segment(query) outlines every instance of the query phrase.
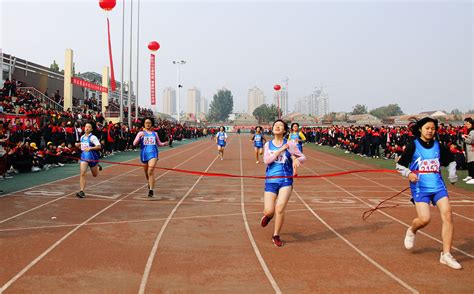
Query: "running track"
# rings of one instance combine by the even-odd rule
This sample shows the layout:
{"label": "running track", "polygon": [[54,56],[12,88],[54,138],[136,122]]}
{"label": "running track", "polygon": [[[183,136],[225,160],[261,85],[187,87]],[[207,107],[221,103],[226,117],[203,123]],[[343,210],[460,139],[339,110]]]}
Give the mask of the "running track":
{"label": "running track", "polygon": [[[286,243],[281,249],[271,243],[274,222],[264,229],[258,225],[262,210],[263,180],[206,177],[156,170],[157,185],[154,199],[148,199],[142,168],[118,165],[107,168],[96,178],[89,176],[85,200],[74,197],[78,184],[77,176],[24,190],[0,198],[0,293],[197,293],[208,292],[243,293],[338,293],[343,292],[388,293],[474,293],[474,262],[474,193],[449,187],[455,220],[454,256],[463,264],[464,270],[457,271],[439,264],[441,223],[438,212],[433,208],[432,223],[418,234],[414,250],[408,251],[403,248],[404,233],[416,212],[405,194],[393,200],[401,206],[376,212],[366,221],[361,220],[362,212],[407,186],[407,181],[395,174],[356,174],[320,179],[297,179],[281,236]],[[264,175],[264,164],[256,165],[249,135],[230,136],[224,161],[218,161],[214,142],[204,140],[161,153],[159,166],[193,170],[244,175]],[[321,174],[371,167],[305,148],[308,159],[298,174]]]}

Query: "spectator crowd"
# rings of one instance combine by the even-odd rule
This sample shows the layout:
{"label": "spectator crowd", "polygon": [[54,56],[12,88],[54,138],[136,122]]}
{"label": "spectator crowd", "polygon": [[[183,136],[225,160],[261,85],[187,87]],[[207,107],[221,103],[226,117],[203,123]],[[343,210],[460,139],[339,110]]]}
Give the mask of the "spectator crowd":
{"label": "spectator crowd", "polygon": [[[77,162],[81,152],[76,146],[84,132],[84,122],[92,122],[95,128],[93,132],[102,144],[101,156],[105,157],[115,153],[135,149],[132,143],[137,133],[142,128],[139,120],[134,121],[131,127],[125,124],[119,123],[107,122],[103,114],[93,107],[95,101],[89,100],[77,111],[60,111],[45,107],[41,100],[34,97],[31,93],[19,90],[19,82],[7,80],[4,84],[0,98],[0,180],[12,177],[15,173],[24,172],[35,172],[61,166],[68,163]],[[162,141],[170,141],[170,147],[173,147],[173,141],[200,137],[207,134],[205,130],[166,120],[156,120],[155,129]],[[154,111],[144,108],[139,108],[139,117],[152,117]],[[52,97],[56,100],[61,101],[61,97]],[[11,87],[13,82],[16,87]]]}

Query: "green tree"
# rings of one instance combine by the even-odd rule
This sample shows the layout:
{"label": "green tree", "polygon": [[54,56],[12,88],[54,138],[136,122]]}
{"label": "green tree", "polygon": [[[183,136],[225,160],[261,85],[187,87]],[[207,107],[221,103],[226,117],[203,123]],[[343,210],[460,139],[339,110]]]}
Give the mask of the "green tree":
{"label": "green tree", "polygon": [[53,62],[50,66],[50,68],[51,70],[56,72],[60,72],[59,67],[59,66],[54,59]]}
{"label": "green tree", "polygon": [[459,109],[455,108],[457,109],[453,109],[451,112],[451,114],[456,115],[462,115],[462,113]]}
{"label": "green tree", "polygon": [[368,110],[366,105],[362,105],[358,104],[353,107],[353,111],[350,113],[353,115],[364,114],[368,113]]}
{"label": "green tree", "polygon": [[278,111],[277,107],[273,104],[271,105],[263,104],[258,107],[254,110],[252,114],[258,120],[259,124],[262,123],[266,123],[274,121],[278,116]]}
{"label": "green tree", "polygon": [[229,115],[233,110],[233,97],[231,91],[227,90],[228,89],[218,90],[218,93],[214,95],[210,106],[208,118],[209,121],[217,122],[222,121],[226,121]]}
{"label": "green tree", "polygon": [[390,104],[386,106],[379,107],[370,111],[370,114],[377,117],[381,119],[383,119],[390,116],[396,116],[403,115],[404,113],[398,104]]}

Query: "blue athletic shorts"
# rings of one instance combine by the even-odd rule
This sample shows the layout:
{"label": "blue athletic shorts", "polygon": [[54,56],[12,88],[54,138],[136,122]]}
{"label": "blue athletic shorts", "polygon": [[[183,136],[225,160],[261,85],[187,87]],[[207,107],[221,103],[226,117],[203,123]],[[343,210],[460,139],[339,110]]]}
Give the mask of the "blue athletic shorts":
{"label": "blue athletic shorts", "polygon": [[226,143],[224,142],[222,143],[218,143],[217,145],[221,147],[225,147],[226,145]]}
{"label": "blue athletic shorts", "polygon": [[445,197],[448,197],[448,193],[446,189],[445,189],[435,192],[430,192],[424,193],[420,192],[415,194],[412,193],[413,201],[414,203],[419,202],[423,202],[428,204],[431,202],[435,207],[437,202],[441,199]]}
{"label": "blue athletic shorts", "polygon": [[266,181],[265,186],[265,192],[270,192],[278,195],[279,190],[284,187],[291,186],[292,186],[293,182],[291,181],[287,181],[285,182],[267,183]]}
{"label": "blue athletic shorts", "polygon": [[98,163],[98,161],[94,161],[80,160],[80,162],[87,162],[89,167],[91,168],[95,167]]}

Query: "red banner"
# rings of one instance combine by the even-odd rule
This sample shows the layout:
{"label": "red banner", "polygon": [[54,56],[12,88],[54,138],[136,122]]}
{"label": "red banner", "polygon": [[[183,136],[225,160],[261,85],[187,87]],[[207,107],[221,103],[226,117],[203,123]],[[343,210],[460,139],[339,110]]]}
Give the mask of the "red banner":
{"label": "red banner", "polygon": [[40,126],[41,121],[41,117],[40,116],[36,117],[28,117],[27,115],[23,115],[9,114],[1,113],[0,116],[0,121],[3,121],[4,124],[9,121],[11,121],[13,126],[13,124],[17,118],[18,119],[23,123],[27,122],[26,121],[26,120],[30,120],[33,124],[33,121],[36,121],[36,125],[39,126]]}
{"label": "red banner", "polygon": [[71,83],[75,85],[77,85],[84,88],[88,88],[97,91],[108,93],[108,88],[104,87],[100,85],[89,82],[76,77],[72,77],[71,79]]}
{"label": "red banner", "polygon": [[151,105],[155,105],[156,103],[155,84],[155,56],[156,55],[152,54],[150,56],[150,89],[151,101]]}
{"label": "red banner", "polygon": [[113,60],[112,55],[112,51],[110,33],[110,26],[108,16],[107,18],[107,22],[108,40],[109,57],[110,61],[111,77],[111,87],[112,91],[115,91],[116,89],[116,83],[114,73]]}

